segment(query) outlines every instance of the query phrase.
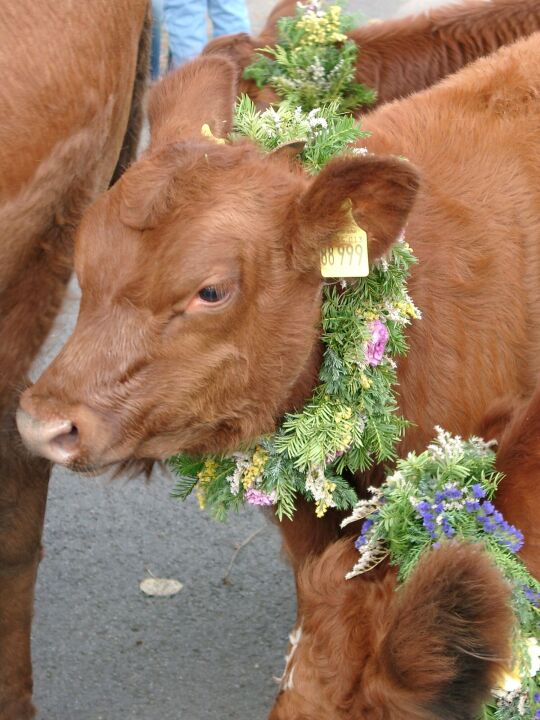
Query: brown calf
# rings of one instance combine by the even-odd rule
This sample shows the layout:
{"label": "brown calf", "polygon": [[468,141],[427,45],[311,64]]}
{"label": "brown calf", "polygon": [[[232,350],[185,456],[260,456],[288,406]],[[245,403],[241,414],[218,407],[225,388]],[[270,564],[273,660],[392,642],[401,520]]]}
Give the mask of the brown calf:
{"label": "brown calf", "polygon": [[50,467],[48,460],[30,456],[20,443],[13,421],[18,395],[30,365],[48,331],[60,305],[72,267],[73,233],[84,211],[133,158],[141,118],[140,97],[147,73],[146,0],[86,0],[82,3],[61,0],[51,3],[22,0],[3,4],[0,19],[1,116],[0,125],[0,605],[0,720],[26,720],[33,716],[30,641],[33,590],[40,551],[40,541]]}
{"label": "brown calf", "polygon": [[343,578],[358,558],[351,539],[335,542],[319,557],[310,558],[298,574],[298,624],[293,632],[280,692],[270,715],[270,720],[295,720],[299,718],[314,720],[474,720],[511,658],[512,615],[509,604],[509,586],[481,549],[473,545],[449,543],[425,555],[407,582],[396,592],[395,570],[383,567],[350,580]]}
{"label": "brown calf", "polygon": [[[359,47],[356,80],[378,90],[378,105],[429,87],[474,60],[495,51],[502,46],[540,30],[540,5],[538,0],[469,0],[414,16],[368,24],[353,30],[349,35]],[[254,50],[276,43],[276,21],[280,16],[294,15],[296,7],[295,0],[286,0],[277,4],[260,36],[254,38],[244,33],[217,38],[209,43],[204,52],[226,54],[236,65],[241,73],[254,59]],[[239,92],[248,94],[260,107],[276,101],[277,96],[269,85],[259,89],[254,81],[240,78]]]}
{"label": "brown calf", "polygon": [[[529,397],[540,373],[540,245],[540,69],[540,34],[476,63],[434,89],[379,109],[368,121],[370,155],[336,158],[315,178],[308,177],[279,153],[265,156],[247,140],[219,146],[200,136],[201,125],[207,121],[218,136],[230,129],[235,68],[219,58],[203,58],[167,78],[151,95],[152,148],[85,215],[77,238],[76,267],[82,290],[81,311],[74,334],[37,383],[22,396],[18,425],[25,440],[37,453],[76,469],[98,469],[134,458],[164,458],[177,451],[227,451],[274,428],[285,411],[300,407],[315,385],[320,361],[319,324],[322,283],[318,255],[344,221],[342,202],[350,197],[357,222],[367,230],[372,261],[385,253],[408,222],[408,237],[420,260],[409,287],[425,317],[409,329],[410,353],[398,366],[400,411],[413,422],[399,450],[423,449],[436,423],[465,436],[476,429],[496,397]],[[301,556],[317,532],[321,548],[337,534],[337,520],[329,515],[322,533],[316,520],[282,525],[291,554]]]}
{"label": "brown calf", "polygon": [[[449,543],[426,556],[405,586],[396,594],[394,571],[384,566],[347,582],[344,577],[359,557],[350,538],[333,543],[321,556],[308,559],[298,572],[298,624],[293,633],[282,688],[270,716],[271,720],[292,720],[299,717],[348,719],[356,717],[385,720],[433,719],[462,720],[479,717],[479,704],[486,700],[495,684],[503,661],[509,657],[509,633],[512,627],[507,605],[509,589],[477,547]],[[537,486],[540,475],[540,384],[529,402],[516,403],[504,398],[491,407],[478,432],[484,437],[498,439],[497,468],[506,474],[495,500],[508,520],[524,531],[525,543],[520,555],[533,575],[540,580],[540,496]]]}

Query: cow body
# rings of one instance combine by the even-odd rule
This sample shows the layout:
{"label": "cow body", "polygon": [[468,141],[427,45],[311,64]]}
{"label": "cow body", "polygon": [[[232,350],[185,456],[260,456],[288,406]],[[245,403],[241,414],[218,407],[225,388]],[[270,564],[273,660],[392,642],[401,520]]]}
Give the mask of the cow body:
{"label": "cow body", "polygon": [[141,118],[140,97],[147,73],[146,0],[120,0],[112,5],[102,0],[74,3],[65,0],[52,4],[24,0],[4,6],[0,20],[0,64],[2,68],[0,142],[0,331],[2,342],[0,354],[0,720],[22,720],[34,716],[31,700],[30,631],[33,589],[37,568],[50,462],[30,457],[17,441],[13,414],[25,375],[57,314],[72,267],[73,233],[85,209],[133,157]]}
{"label": "cow body", "polygon": [[[540,30],[540,7],[537,0],[468,0],[417,15],[367,24],[347,33],[359,48],[356,81],[377,90],[377,101],[374,107],[429,87],[472,61],[497,50],[501,46]],[[286,0],[277,4],[260,36],[253,39],[245,33],[217,38],[209,43],[204,52],[227,54],[242,72],[255,58],[255,50],[276,43],[276,22],[280,17],[294,15],[297,2]],[[253,80],[241,79],[238,91],[248,94],[261,108],[279,99],[269,85],[259,89]],[[364,112],[372,108],[358,108]]]}

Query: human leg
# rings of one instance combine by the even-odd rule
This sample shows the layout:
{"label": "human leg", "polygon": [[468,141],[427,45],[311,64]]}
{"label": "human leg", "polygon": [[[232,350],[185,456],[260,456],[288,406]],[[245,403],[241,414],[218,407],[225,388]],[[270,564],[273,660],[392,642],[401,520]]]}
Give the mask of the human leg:
{"label": "human leg", "polygon": [[218,37],[224,35],[243,32],[250,33],[250,24],[249,17],[245,0],[208,0],[208,8],[213,30],[213,37]]}
{"label": "human leg", "polygon": [[197,56],[201,51],[207,41],[206,22],[206,3],[202,0],[164,0],[164,14],[166,27],[169,37],[169,45],[173,67],[177,67]]}

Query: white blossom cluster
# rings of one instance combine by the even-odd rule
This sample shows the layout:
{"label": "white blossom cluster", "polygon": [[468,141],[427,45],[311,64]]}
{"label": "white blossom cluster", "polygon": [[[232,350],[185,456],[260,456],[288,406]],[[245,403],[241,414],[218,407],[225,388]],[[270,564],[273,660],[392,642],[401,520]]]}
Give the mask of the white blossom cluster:
{"label": "white blossom cluster", "polygon": [[238,495],[240,491],[240,484],[244,473],[251,464],[250,456],[245,453],[235,453],[233,457],[235,461],[236,465],[234,472],[226,478],[230,486],[231,492],[234,495]]}
{"label": "white blossom cluster", "polygon": [[380,488],[371,486],[367,489],[371,494],[372,498],[359,500],[357,504],[354,507],[351,515],[343,520],[341,524],[342,528],[352,523],[365,518],[377,510],[380,506],[380,501],[382,497],[382,492]]}
{"label": "white blossom cluster", "polygon": [[345,579],[351,579],[358,575],[369,571],[385,559],[389,553],[383,540],[371,537],[367,543],[360,549],[360,557],[350,572],[345,575]]}
{"label": "white blossom cluster", "polygon": [[306,477],[305,487],[312,495],[316,503],[322,503],[327,507],[335,507],[335,502],[332,496],[333,487],[326,477],[323,465],[315,465],[309,467]]}

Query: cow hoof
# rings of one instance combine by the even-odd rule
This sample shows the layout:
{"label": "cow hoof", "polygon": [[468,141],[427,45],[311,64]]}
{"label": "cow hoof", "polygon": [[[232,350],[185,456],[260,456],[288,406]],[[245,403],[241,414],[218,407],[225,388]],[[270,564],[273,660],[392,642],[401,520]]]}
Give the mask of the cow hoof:
{"label": "cow hoof", "polygon": [[36,712],[33,704],[30,698],[25,698],[4,702],[0,702],[0,720],[32,720],[35,716]]}

